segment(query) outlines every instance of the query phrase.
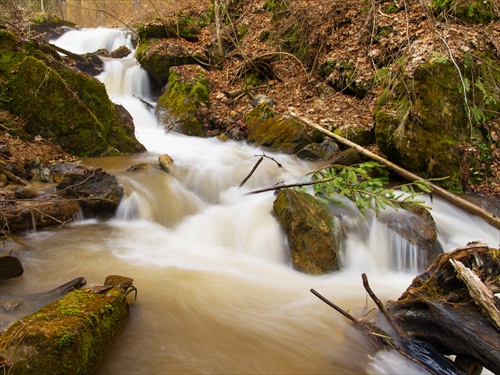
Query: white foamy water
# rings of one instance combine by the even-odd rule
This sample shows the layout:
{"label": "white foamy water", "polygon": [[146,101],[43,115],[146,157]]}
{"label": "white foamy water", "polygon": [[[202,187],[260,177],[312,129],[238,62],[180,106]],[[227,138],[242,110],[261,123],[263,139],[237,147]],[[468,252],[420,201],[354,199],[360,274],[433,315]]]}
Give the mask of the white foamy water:
{"label": "white foamy water", "polygon": [[[373,290],[383,300],[398,298],[416,274],[414,254],[407,244],[387,232],[386,226],[376,220],[362,218],[347,207],[344,222],[347,235],[342,272],[317,277],[301,274],[291,267],[285,238],[273,215],[274,192],[251,195],[245,193],[279,183],[300,181],[315,165],[289,156],[270,153],[243,187],[238,188],[264,151],[242,143],[192,137],[166,132],[156,123],[148,92],[148,78],[131,56],[120,60],[105,59],[105,69],[99,78],[105,83],[112,99],[126,107],[133,117],[138,138],[148,149],[147,153],[135,157],[95,160],[118,177],[127,192],[115,218],[106,222],[82,221],[53,232],[39,232],[22,239],[26,276],[8,282],[7,287],[33,292],[33,285],[43,292],[78,276],[85,276],[90,284],[102,283],[107,274],[118,274],[131,277],[139,291],[137,301],[132,303],[129,322],[108,353],[97,373],[102,374],[368,374],[413,374],[423,372],[397,354],[373,353],[366,339],[341,316],[309,292],[313,288],[356,317],[363,317],[374,305],[367,301],[360,274],[366,272]],[[477,238],[497,247],[499,238],[498,231],[436,199],[433,212],[446,252]],[[55,43],[78,53],[104,48],[111,50],[131,43],[119,30],[87,29],[68,33]],[[128,165],[138,162],[156,163],[158,155],[168,153],[175,160],[169,175],[158,169],[127,171]],[[400,247],[406,252],[394,258]]]}

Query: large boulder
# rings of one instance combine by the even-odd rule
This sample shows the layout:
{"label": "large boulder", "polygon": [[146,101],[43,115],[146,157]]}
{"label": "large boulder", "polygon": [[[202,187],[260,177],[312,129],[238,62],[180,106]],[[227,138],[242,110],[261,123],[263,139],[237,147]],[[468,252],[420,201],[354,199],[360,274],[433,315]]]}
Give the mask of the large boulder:
{"label": "large boulder", "polygon": [[[263,146],[272,148],[274,150],[289,154],[296,153],[312,143],[317,143],[323,141],[323,136],[317,131],[312,129],[292,118],[289,118],[276,114],[270,105],[266,102],[259,105],[246,114],[246,120],[248,135],[247,142],[253,143],[257,146]],[[307,152],[303,154],[309,155]]]}
{"label": "large boulder", "polygon": [[210,104],[209,98],[210,88],[210,82],[206,76],[204,69],[196,65],[187,65],[180,67],[175,67],[171,68],[168,83],[163,94],[159,97],[156,109],[156,116],[160,124],[164,126],[167,131],[175,131],[183,134],[195,136],[204,136],[203,124],[207,121],[207,115]]}
{"label": "large boulder", "polygon": [[341,239],[341,231],[338,222],[333,218],[324,204],[309,194],[291,189],[282,189],[273,204],[273,209],[280,224],[286,233],[294,267],[303,272],[316,275],[325,274],[339,269],[339,258]]}
{"label": "large boulder", "polygon": [[[490,58],[483,54],[480,61],[471,57],[460,62],[460,74],[455,63],[444,57],[431,59],[419,65],[411,76],[399,73],[388,73],[383,93],[379,99],[374,113],[376,141],[382,152],[388,156],[391,161],[419,175],[431,178],[449,177],[437,182],[449,190],[460,193],[470,168],[476,161],[467,159],[461,151],[460,147],[464,142],[471,141],[482,144],[487,148],[491,140],[484,123],[497,116],[500,111],[500,93],[497,88],[500,81],[500,65],[498,61]],[[468,159],[478,159],[474,156]]]}
{"label": "large boulder", "polygon": [[122,112],[110,100],[103,84],[97,80],[64,65],[55,51],[48,45],[32,41],[22,43],[11,33],[0,29],[0,82],[2,82],[2,91],[0,95],[0,108],[24,120],[26,124],[25,131],[33,136],[38,135],[59,145],[67,152],[80,156],[90,156],[140,152],[145,148],[135,139],[132,122],[124,120]]}

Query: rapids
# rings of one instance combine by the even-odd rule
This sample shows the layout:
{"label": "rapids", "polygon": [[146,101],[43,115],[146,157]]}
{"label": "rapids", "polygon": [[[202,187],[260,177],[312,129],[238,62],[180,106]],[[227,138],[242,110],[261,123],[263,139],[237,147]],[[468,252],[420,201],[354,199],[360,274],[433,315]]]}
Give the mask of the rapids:
{"label": "rapids", "polygon": [[[137,65],[132,55],[119,60],[105,59],[105,70],[98,78],[105,83],[112,100],[125,106],[133,116],[138,139],[149,151],[139,155],[88,160],[89,164],[98,165],[117,176],[127,192],[114,219],[103,221],[83,219],[54,231],[34,231],[20,239],[23,246],[18,254],[25,266],[25,276],[2,284],[1,289],[29,293],[49,290],[75,277],[84,276],[90,284],[101,284],[108,274],[131,276],[138,291],[137,301],[132,301],[129,321],[107,354],[97,373],[102,374],[364,374],[414,374],[423,371],[396,354],[372,354],[366,340],[341,316],[309,292],[313,288],[357,317],[363,317],[373,309],[362,286],[361,273],[367,272],[373,290],[382,300],[395,299],[405,290],[419,270],[414,248],[372,217],[365,219],[346,203],[345,213],[348,236],[341,272],[316,278],[291,269],[284,236],[272,214],[273,192],[247,195],[249,191],[278,183],[299,181],[316,166],[287,155],[265,153],[281,162],[283,169],[267,157],[242,189],[238,186],[264,151],[242,143],[190,137],[166,132],[156,124],[153,111],[143,102],[155,103],[149,95],[148,75]],[[439,230],[439,237],[445,252],[474,240],[480,240],[496,247],[500,236],[495,229],[438,199],[434,199],[432,212]],[[66,32],[55,44],[78,53],[90,52],[100,48],[113,49],[123,44],[133,48],[124,31],[100,28]],[[155,163],[162,153],[168,153],[175,161],[170,175],[155,169],[130,172],[127,168],[140,162]]]}

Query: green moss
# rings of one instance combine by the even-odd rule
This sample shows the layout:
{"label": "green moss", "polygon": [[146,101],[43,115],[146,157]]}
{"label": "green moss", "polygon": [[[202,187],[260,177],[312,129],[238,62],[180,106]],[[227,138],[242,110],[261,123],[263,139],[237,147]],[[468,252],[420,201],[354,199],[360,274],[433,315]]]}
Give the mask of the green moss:
{"label": "green moss", "polygon": [[498,19],[498,15],[496,12],[496,5],[494,0],[474,0],[470,1],[460,0],[431,0],[431,8],[438,19],[444,19],[448,20],[454,18],[471,23],[482,24],[486,24]]}
{"label": "green moss", "polygon": [[[30,373],[30,369],[36,368],[38,374],[92,374],[95,366],[104,353],[107,346],[123,325],[128,312],[128,303],[125,295],[120,290],[111,289],[102,294],[97,294],[79,290],[70,293],[61,299],[45,307],[38,312],[27,317],[11,326],[0,338],[0,353],[9,359],[10,363],[15,363],[16,373]],[[74,314],[66,314],[70,309]]]}
{"label": "green moss", "polygon": [[[24,42],[24,48],[9,52],[0,51],[0,84],[1,88],[0,101],[0,108],[20,117],[26,124],[25,131],[32,135],[39,135],[59,145],[67,152],[81,156],[101,155],[110,145],[123,152],[132,152],[144,150],[134,137],[133,130],[127,128],[118,111],[107,95],[104,85],[95,79],[63,66],[58,56],[50,46],[33,41]],[[9,40],[9,36],[3,35]]]}
{"label": "green moss", "polygon": [[263,103],[246,114],[246,120],[248,135],[248,142],[254,143],[258,146],[266,146],[285,153],[295,153],[311,143],[321,142],[322,138],[321,134],[316,131],[312,131],[301,123],[293,119],[276,115],[269,104]]}
{"label": "green moss", "polygon": [[0,30],[0,51],[5,52],[15,52],[18,48],[18,41],[14,34],[4,30]]}
{"label": "green moss", "polygon": [[160,96],[157,106],[157,116],[167,129],[177,131],[187,135],[198,136],[204,136],[202,124],[203,118],[198,116],[198,112],[201,108],[210,106],[209,94],[210,94],[211,85],[202,68],[198,66],[189,66],[188,71],[184,70],[181,73],[171,68],[169,79],[164,93]]}
{"label": "green moss", "polygon": [[457,193],[461,192],[459,144],[468,137],[470,126],[467,117],[463,96],[460,92],[461,81],[453,62],[440,60],[436,62],[429,61],[423,64],[417,69],[412,80],[404,78],[397,71],[390,76],[383,78],[381,82],[394,82],[386,87],[379,99],[374,113],[376,140],[382,151],[394,162],[424,177],[450,177],[439,184]]}

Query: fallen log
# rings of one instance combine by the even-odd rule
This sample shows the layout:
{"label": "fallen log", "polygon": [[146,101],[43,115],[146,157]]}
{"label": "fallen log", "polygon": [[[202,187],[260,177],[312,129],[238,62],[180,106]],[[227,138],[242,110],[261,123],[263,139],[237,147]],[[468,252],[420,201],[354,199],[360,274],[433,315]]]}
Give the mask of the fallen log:
{"label": "fallen log", "polygon": [[362,155],[378,162],[386,167],[393,172],[411,181],[425,181],[431,189],[432,188],[433,192],[449,202],[471,213],[480,217],[484,220],[498,229],[500,229],[500,219],[493,214],[482,208],[462,198],[431,182],[429,182],[421,177],[387,160],[355,143],[336,134],[294,113],[290,113],[290,116],[306,125],[323,133],[343,144],[356,150]]}
{"label": "fallen log", "polygon": [[46,292],[24,295],[11,295],[5,292],[2,293],[2,297],[0,301],[0,312],[2,318],[0,322],[0,332],[4,331],[12,324],[16,321],[26,316],[59,299],[72,291],[80,288],[86,284],[86,280],[82,277],[78,277],[50,291]]}
{"label": "fallen log", "polygon": [[[445,355],[456,355],[458,364],[465,358],[482,366],[497,374],[500,374],[500,332],[491,315],[484,306],[497,311],[500,306],[500,300],[492,294],[491,290],[497,290],[500,285],[500,251],[479,243],[472,243],[464,247],[442,255],[422,274],[415,278],[412,284],[398,300],[388,302],[387,307],[390,313],[406,333],[417,339],[430,343]],[[479,279],[484,288],[490,290],[481,295],[470,292],[470,288],[457,273],[453,264],[459,262]],[[478,301],[486,298],[487,301]],[[475,284],[479,284],[476,279]]]}
{"label": "fallen log", "polygon": [[54,196],[42,197],[38,199],[14,200],[0,201],[0,230],[4,233],[8,234],[23,231],[27,229],[55,225],[60,225],[73,220],[75,214],[79,212],[80,206],[77,201]]}
{"label": "fallen log", "polygon": [[136,289],[132,286],[132,279],[119,276],[108,276],[104,285],[83,290],[76,290],[36,312],[16,322],[4,333],[0,337],[0,372],[4,373],[49,375],[66,374],[92,374],[108,346],[116,336],[124,324],[129,313],[129,304],[127,298],[128,291]]}

